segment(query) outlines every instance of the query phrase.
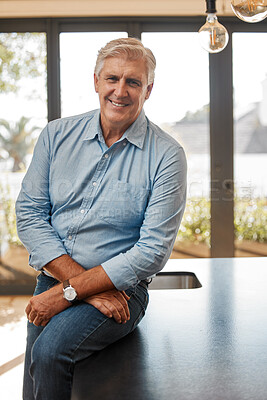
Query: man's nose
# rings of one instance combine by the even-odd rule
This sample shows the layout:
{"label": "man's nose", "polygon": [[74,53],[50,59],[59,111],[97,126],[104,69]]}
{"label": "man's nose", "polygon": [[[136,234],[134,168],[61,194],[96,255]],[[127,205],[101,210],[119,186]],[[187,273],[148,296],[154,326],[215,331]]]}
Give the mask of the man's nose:
{"label": "man's nose", "polygon": [[115,92],[113,93],[117,96],[116,97],[120,98],[125,97],[128,95],[126,83],[122,81],[118,81],[116,85]]}

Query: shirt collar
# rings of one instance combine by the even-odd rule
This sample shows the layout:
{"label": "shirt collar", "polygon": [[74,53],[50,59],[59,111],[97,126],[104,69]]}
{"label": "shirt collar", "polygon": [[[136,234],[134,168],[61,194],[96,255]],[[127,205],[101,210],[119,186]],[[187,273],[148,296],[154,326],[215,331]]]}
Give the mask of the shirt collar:
{"label": "shirt collar", "polygon": [[144,110],[142,109],[138,117],[133,123],[125,132],[122,138],[126,138],[129,142],[142,149],[143,147],[145,136],[147,129],[147,122]]}
{"label": "shirt collar", "polygon": [[100,123],[100,110],[98,109],[96,110],[95,110],[94,114],[89,123],[88,129],[87,130],[86,135],[83,140],[91,140],[95,138],[98,134],[99,139],[102,140],[99,138],[103,137],[101,128]]}
{"label": "shirt collar", "polygon": [[[133,123],[125,132],[120,140],[120,141],[126,138],[129,142],[142,149],[143,147],[146,132],[147,128],[147,122],[144,110],[142,109],[137,119]],[[100,109],[96,110],[96,111],[89,124],[89,127],[86,136],[83,140],[89,140],[94,139],[97,135],[100,142],[104,142],[103,134],[100,123]]]}

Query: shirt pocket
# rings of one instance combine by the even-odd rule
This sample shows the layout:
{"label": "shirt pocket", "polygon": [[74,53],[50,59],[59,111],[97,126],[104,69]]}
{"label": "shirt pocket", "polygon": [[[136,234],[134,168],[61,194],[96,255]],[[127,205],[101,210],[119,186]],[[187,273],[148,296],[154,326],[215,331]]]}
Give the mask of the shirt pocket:
{"label": "shirt pocket", "polygon": [[140,185],[116,180],[112,179],[101,195],[102,201],[99,202],[100,206],[97,215],[103,220],[110,224],[118,226],[139,227],[142,225],[145,211],[148,201],[150,191]]}

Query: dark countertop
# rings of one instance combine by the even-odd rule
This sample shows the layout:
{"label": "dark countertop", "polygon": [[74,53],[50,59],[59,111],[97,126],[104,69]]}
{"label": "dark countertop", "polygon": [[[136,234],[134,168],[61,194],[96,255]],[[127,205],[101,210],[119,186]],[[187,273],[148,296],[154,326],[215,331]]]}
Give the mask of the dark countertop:
{"label": "dark countertop", "polygon": [[203,259],[169,260],[163,271],[183,271],[195,273],[203,287],[195,289],[150,290],[150,302],[146,315],[138,327],[132,334],[77,365],[75,370],[72,400],[163,400],[167,399],[196,400],[267,400],[267,258],[235,258],[233,259]]}

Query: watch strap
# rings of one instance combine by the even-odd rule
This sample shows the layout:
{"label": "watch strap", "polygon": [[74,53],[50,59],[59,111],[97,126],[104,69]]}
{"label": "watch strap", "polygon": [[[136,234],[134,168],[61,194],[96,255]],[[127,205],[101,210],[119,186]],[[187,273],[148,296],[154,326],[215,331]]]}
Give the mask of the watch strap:
{"label": "watch strap", "polygon": [[63,289],[65,289],[70,286],[70,283],[68,278],[67,280],[63,281]]}

